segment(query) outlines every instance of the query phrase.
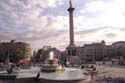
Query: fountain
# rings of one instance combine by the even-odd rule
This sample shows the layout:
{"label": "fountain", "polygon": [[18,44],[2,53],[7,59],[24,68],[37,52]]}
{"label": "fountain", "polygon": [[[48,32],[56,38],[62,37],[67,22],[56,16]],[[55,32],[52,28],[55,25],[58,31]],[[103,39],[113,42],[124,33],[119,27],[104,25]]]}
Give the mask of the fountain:
{"label": "fountain", "polygon": [[90,82],[91,78],[90,74],[89,74],[83,69],[74,68],[70,68],[62,67],[62,66],[58,64],[58,59],[55,59],[54,57],[54,53],[52,52],[50,52],[50,56],[47,60],[47,63],[44,64],[40,67],[33,67],[30,69],[22,69],[16,73],[13,72],[9,74],[6,71],[0,72],[0,80],[2,80],[7,83],[10,83],[10,80],[12,81],[11,83],[27,83],[31,82],[35,83],[39,82],[37,83],[85,83]]}
{"label": "fountain", "polygon": [[41,67],[40,77],[39,78],[42,83],[79,83],[83,82],[83,83],[90,80],[90,75],[85,71],[80,69],[74,68],[64,68],[60,65],[58,63],[58,59],[55,59],[54,57],[54,53],[52,52],[50,52],[50,56],[47,60],[47,63],[43,64]]}
{"label": "fountain", "polygon": [[62,71],[63,70],[62,66],[58,64],[58,59],[55,59],[53,58],[54,54],[53,52],[50,52],[50,56],[48,60],[47,58],[47,63],[42,65],[41,70],[43,72],[49,72]]}

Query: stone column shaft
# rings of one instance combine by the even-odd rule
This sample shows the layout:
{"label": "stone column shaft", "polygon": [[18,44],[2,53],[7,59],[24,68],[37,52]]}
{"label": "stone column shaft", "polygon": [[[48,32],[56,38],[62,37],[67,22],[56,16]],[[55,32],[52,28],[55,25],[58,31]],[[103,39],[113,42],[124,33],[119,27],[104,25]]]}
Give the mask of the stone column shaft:
{"label": "stone column shaft", "polygon": [[73,23],[74,25],[73,20],[73,12],[74,8],[71,7],[68,9],[69,13],[69,28],[70,26],[69,31],[70,35],[69,33],[70,37],[70,46],[74,46],[74,28]]}

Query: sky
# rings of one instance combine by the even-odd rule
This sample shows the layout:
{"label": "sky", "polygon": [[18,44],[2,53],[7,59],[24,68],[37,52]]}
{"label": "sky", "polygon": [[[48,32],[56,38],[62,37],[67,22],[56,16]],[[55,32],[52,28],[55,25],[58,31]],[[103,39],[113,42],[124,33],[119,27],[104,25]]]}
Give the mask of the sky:
{"label": "sky", "polygon": [[[0,40],[3,41],[7,41],[14,40],[19,41],[26,42],[30,44],[32,49],[36,50],[43,47],[44,46],[49,46],[56,47],[61,50],[64,50],[69,44],[69,14],[67,10],[69,7],[69,1],[67,0],[0,0]],[[100,41],[105,40],[107,44],[111,44],[112,42],[119,41],[124,41],[125,36],[124,32],[125,32],[125,5],[125,0],[72,0],[73,4],[74,9],[75,7],[74,16],[74,27],[75,41],[75,45],[80,46],[82,46],[87,43],[98,42],[102,42]]]}

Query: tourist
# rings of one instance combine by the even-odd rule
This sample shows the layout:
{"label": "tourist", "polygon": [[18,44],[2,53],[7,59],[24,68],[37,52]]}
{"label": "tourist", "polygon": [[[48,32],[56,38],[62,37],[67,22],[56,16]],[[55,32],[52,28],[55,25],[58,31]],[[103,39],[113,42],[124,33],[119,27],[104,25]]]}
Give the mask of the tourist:
{"label": "tourist", "polygon": [[39,81],[40,73],[41,72],[38,72],[36,77],[36,81]]}
{"label": "tourist", "polygon": [[84,67],[84,65],[81,65],[81,69],[85,68]]}

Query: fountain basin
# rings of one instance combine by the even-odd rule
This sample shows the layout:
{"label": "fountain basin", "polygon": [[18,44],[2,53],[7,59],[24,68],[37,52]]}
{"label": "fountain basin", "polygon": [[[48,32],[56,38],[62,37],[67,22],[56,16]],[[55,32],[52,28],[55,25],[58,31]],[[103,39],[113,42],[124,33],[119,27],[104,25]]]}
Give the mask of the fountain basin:
{"label": "fountain basin", "polygon": [[84,70],[73,68],[63,68],[63,71],[59,72],[61,71],[46,73],[48,72],[40,72],[40,78],[54,80],[72,80],[85,79],[91,75],[87,74],[89,75],[84,74],[84,72],[88,73]]}
{"label": "fountain basin", "polygon": [[83,79],[79,79],[67,80],[56,80],[46,79],[40,78],[40,83],[89,83],[91,81],[89,80]]}
{"label": "fountain basin", "polygon": [[[89,83],[91,79],[91,76],[88,74],[89,75],[84,74],[84,72],[88,73],[87,72],[84,70],[73,68],[63,68],[63,71],[50,72],[48,73],[49,72],[40,72],[42,70],[38,69],[40,68],[35,68],[33,69],[27,70],[23,70],[18,76],[16,80],[16,83],[23,83],[34,82],[39,81],[39,83]],[[41,73],[40,74],[40,76],[37,81],[36,77],[38,72],[39,72]]]}
{"label": "fountain basin", "polygon": [[[28,83],[32,82],[37,83],[37,81],[40,83],[79,83],[83,82],[81,83],[86,83],[90,81],[91,79],[90,80],[90,75],[83,74],[83,72],[87,72],[84,70],[72,68],[64,68],[64,70],[60,72],[61,71],[46,73],[48,72],[41,72],[39,71],[41,71],[39,67],[35,68],[37,67],[29,69],[24,69],[20,70],[17,74],[15,73],[14,75],[16,75],[15,81],[15,83]],[[14,74],[10,74],[10,75],[2,73],[1,75],[0,73],[0,76],[3,76],[3,74],[5,78],[5,76],[7,77],[12,75],[13,78],[13,75]],[[40,77],[37,78],[38,71],[39,72],[40,72]]]}

